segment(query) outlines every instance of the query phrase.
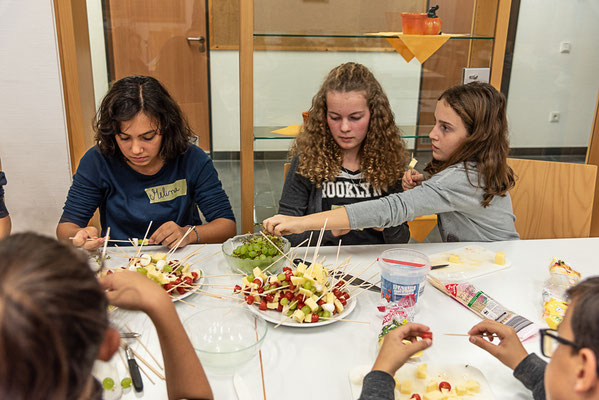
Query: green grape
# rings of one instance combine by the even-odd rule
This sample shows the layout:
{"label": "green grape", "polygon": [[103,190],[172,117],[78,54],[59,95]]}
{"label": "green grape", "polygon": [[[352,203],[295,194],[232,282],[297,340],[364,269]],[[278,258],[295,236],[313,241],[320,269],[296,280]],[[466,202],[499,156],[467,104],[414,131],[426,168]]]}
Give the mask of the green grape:
{"label": "green grape", "polygon": [[291,303],[290,306],[290,310],[295,310],[297,307],[297,302],[295,301]]}
{"label": "green grape", "polygon": [[323,318],[330,318],[331,314],[329,311],[323,311],[322,319]]}
{"label": "green grape", "polygon": [[147,275],[147,269],[142,267],[138,267],[140,268],[137,268],[137,272],[138,272],[144,275]]}
{"label": "green grape", "polygon": [[267,258],[264,254],[261,254],[258,259],[263,260]]}
{"label": "green grape", "polygon": [[305,289],[309,289],[308,290],[312,289],[312,285],[311,281],[307,280],[306,280],[303,285],[304,290]]}
{"label": "green grape", "polygon": [[304,273],[300,272],[297,272],[296,275],[298,277],[303,277]]}
{"label": "green grape", "polygon": [[288,304],[289,302],[289,300],[285,297],[280,300],[280,304],[283,305],[283,306]]}
{"label": "green grape", "polygon": [[267,291],[271,289],[271,286],[269,285],[265,285],[264,287],[264,291]]}
{"label": "green grape", "polygon": [[167,264],[167,265],[164,266],[163,269],[164,272],[172,272],[173,268],[172,266]]}
{"label": "green grape", "polygon": [[255,279],[255,276],[253,274],[249,274],[247,277],[248,282],[252,283]]}
{"label": "green grape", "polygon": [[256,251],[253,251],[253,250],[248,253],[249,258],[253,258],[252,259],[256,257],[257,255]]}
{"label": "green grape", "polygon": [[110,390],[114,388],[115,383],[113,379],[109,377],[106,377],[102,382],[102,387],[106,390]]}
{"label": "green grape", "polygon": [[305,314],[309,314],[311,311],[310,307],[306,305],[302,307],[301,311]]}
{"label": "green grape", "polygon": [[317,314],[320,315],[318,316],[322,318],[323,316],[324,311],[322,309],[317,312]]}
{"label": "green grape", "polygon": [[289,284],[288,281],[284,280],[281,282],[281,286],[287,286]]}
{"label": "green grape", "polygon": [[285,281],[286,276],[284,275],[286,274],[282,273],[278,275],[277,278],[280,281]]}
{"label": "green grape", "polygon": [[126,377],[121,380],[121,384],[120,382],[122,388],[129,388],[131,386],[132,382],[131,378],[130,377]]}

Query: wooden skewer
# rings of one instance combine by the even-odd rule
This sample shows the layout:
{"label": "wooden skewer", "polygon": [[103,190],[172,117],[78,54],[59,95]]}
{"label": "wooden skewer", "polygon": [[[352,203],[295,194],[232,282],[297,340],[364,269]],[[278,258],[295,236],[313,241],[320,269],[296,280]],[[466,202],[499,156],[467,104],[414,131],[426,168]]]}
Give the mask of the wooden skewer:
{"label": "wooden skewer", "polygon": [[[100,261],[101,259],[101,267],[104,267],[105,265],[105,260],[108,242],[106,241],[105,240],[104,245],[102,251]],[[108,227],[106,233],[105,239],[108,239],[110,232],[110,227]]]}
{"label": "wooden skewer", "polygon": [[323,226],[320,232],[319,236],[315,249],[312,259],[312,264],[314,263],[317,258],[319,249],[321,244],[322,239],[325,231],[328,220],[328,218],[326,218]]}
{"label": "wooden skewer", "polygon": [[277,250],[281,253],[282,253],[285,258],[292,264],[293,264],[293,260],[289,258],[287,254],[285,253],[262,231],[260,232]]}
{"label": "wooden skewer", "polygon": [[[218,250],[218,251],[211,254],[205,257],[194,262],[194,264],[203,261],[212,257],[222,252],[220,251],[222,250]],[[185,262],[187,261],[186,259]]]}
{"label": "wooden skewer", "polygon": [[335,264],[334,265],[336,266],[338,262],[339,256],[342,240],[343,239],[340,239],[338,245],[336,256]]}
{"label": "wooden skewer", "polygon": [[305,253],[303,259],[305,262],[307,259],[307,257],[313,234],[311,231],[308,243],[306,247]]}
{"label": "wooden skewer", "polygon": [[[264,273],[269,269],[278,263],[281,258],[285,257],[299,247],[305,243],[309,239],[306,239],[288,252],[287,254],[283,254],[280,256],[272,263],[261,271]],[[293,265],[293,262],[290,263]],[[288,257],[287,257],[288,259],[290,258]],[[292,257],[291,257],[292,259],[294,258]]]}
{"label": "wooden skewer", "polygon": [[192,303],[188,302],[177,297],[171,295],[171,299],[172,298],[174,302],[178,301],[184,304],[194,307],[196,307],[196,305]]}
{"label": "wooden skewer", "polygon": [[366,321],[351,320],[347,319],[339,318],[323,318],[323,321],[330,320],[340,321],[347,322],[359,323],[366,324],[370,324],[370,322]]}
{"label": "wooden skewer", "polygon": [[371,288],[371,287],[376,285],[380,283],[381,281],[379,280],[378,282],[371,284],[363,288],[362,290],[355,294],[349,297],[347,301],[349,302],[350,300],[354,299],[359,295]]}
{"label": "wooden skewer", "polygon": [[155,382],[153,380],[141,365],[138,365],[139,370],[144,374],[153,385],[155,385]]}
{"label": "wooden skewer", "polygon": [[362,287],[367,287],[365,286],[373,287],[368,285],[370,285],[370,284],[366,282],[372,282],[371,281],[375,276],[379,274],[379,272],[376,272],[368,278],[364,280],[365,282],[361,283],[361,284],[350,289],[351,293],[350,294]]}
{"label": "wooden skewer", "polygon": [[356,275],[351,279],[343,285],[341,286],[339,290],[343,290],[344,289],[356,279],[357,279],[357,277],[370,268],[376,263],[376,260],[374,260],[374,261],[362,270]]}
{"label": "wooden skewer", "polygon": [[[139,338],[140,337],[135,337],[135,339],[144,349],[150,356],[154,361],[158,367],[162,370],[164,370],[164,369],[158,361],[150,351],[145,345]],[[125,324],[125,326],[131,333],[132,331],[132,329],[127,325],[129,324]]]}
{"label": "wooden skewer", "polygon": [[[129,243],[129,240],[123,240],[111,239],[106,240],[109,242],[124,243]],[[93,241],[99,239],[97,238],[87,238],[86,241]],[[69,237],[69,240],[71,240],[75,239],[75,237]]]}
{"label": "wooden skewer", "polygon": [[116,246],[116,243],[114,247],[118,250],[124,255],[129,258],[130,258],[130,255],[129,255],[117,245]]}
{"label": "wooden skewer", "polygon": [[[126,363],[124,358],[121,352],[121,348],[119,348],[118,351],[118,353],[125,368],[125,371],[129,371],[129,368],[127,363]],[[129,376],[129,373],[128,374]]]}
{"label": "wooden skewer", "polygon": [[184,235],[179,240],[172,249],[171,248],[167,254],[166,259],[168,260],[171,255],[176,251],[182,242],[190,232],[194,230],[193,226],[190,226]]}
{"label": "wooden skewer", "polygon": [[142,251],[142,249],[146,241],[147,236],[152,225],[153,221],[150,221],[150,222],[146,231],[143,239],[140,246],[139,247],[135,257],[139,257]]}
{"label": "wooden skewer", "polygon": [[244,273],[239,273],[241,274],[224,274],[208,275],[204,275],[201,277],[207,278],[222,277],[239,276],[248,276]]}
{"label": "wooden skewer", "polygon": [[[261,349],[259,351],[260,369],[261,373],[262,381],[263,394],[264,400],[266,400],[266,394],[264,378],[263,365]],[[257,325],[257,321],[255,318],[255,326],[256,342],[258,342],[259,338],[258,339]]]}

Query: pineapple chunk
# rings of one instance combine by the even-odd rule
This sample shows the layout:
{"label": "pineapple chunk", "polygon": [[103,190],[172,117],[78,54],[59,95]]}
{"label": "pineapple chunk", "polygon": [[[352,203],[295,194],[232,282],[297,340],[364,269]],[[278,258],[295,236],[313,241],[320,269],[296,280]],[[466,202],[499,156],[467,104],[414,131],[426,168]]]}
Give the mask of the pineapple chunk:
{"label": "pineapple chunk", "polygon": [[302,286],[305,281],[305,279],[306,278],[293,276],[290,278],[293,285],[298,286]]}
{"label": "pineapple chunk", "polygon": [[303,322],[306,315],[300,310],[296,310],[292,315],[293,319],[300,323]]}
{"label": "pineapple chunk", "polygon": [[499,251],[495,253],[494,263],[500,265],[505,265],[505,253],[501,251]]}
{"label": "pineapple chunk", "polygon": [[437,391],[438,389],[438,382],[432,380],[428,382],[426,386],[426,392],[430,392]]}
{"label": "pineapple chunk", "polygon": [[427,373],[427,364],[419,364],[416,370],[416,374],[417,378],[422,379],[426,379]]}
{"label": "pineapple chunk", "polygon": [[303,263],[301,263],[297,266],[296,271],[298,272],[305,273],[307,268],[307,266]]}
{"label": "pineapple chunk", "polygon": [[267,303],[267,308],[270,309],[276,309],[278,308],[278,304],[280,303],[276,302],[270,302],[272,303]]}
{"label": "pineapple chunk", "polygon": [[305,301],[305,305],[309,306],[312,312],[316,312],[318,309],[318,304],[311,298],[310,298]]}
{"label": "pineapple chunk", "polygon": [[159,261],[160,260],[166,260],[166,253],[152,253],[151,256],[152,261],[155,263]]}
{"label": "pineapple chunk", "polygon": [[401,385],[400,392],[403,394],[408,394],[412,393],[412,382],[409,380],[404,380],[402,381],[400,387]]}
{"label": "pineapple chunk", "polygon": [[335,299],[334,302],[335,307],[338,313],[342,313],[344,309],[344,308],[341,302],[337,299]]}
{"label": "pineapple chunk", "polygon": [[449,259],[448,257],[448,262],[451,263],[461,263],[460,257],[459,256],[454,254],[450,254]]}
{"label": "pineapple chunk", "polygon": [[465,385],[468,392],[472,392],[476,393],[479,392],[480,388],[480,386],[478,382],[474,380],[467,380]]}
{"label": "pineapple chunk", "polygon": [[437,391],[432,391],[424,394],[423,399],[424,400],[442,400],[443,398],[443,396],[441,392]]}

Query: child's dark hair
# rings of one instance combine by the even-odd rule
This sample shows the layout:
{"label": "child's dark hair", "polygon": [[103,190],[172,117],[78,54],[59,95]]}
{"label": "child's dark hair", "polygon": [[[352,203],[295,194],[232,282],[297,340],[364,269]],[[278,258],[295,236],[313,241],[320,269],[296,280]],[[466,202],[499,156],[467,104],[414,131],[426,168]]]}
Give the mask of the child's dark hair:
{"label": "child's dark hair", "polygon": [[178,105],[161,83],[154,78],[147,76],[130,76],[121,79],[114,83],[104,98],[96,115],[93,122],[96,142],[102,154],[123,156],[115,140],[115,135],[120,132],[120,123],[132,119],[141,111],[158,124],[158,130],[162,137],[161,149],[159,155],[163,160],[171,160],[182,154],[187,150],[193,134],[183,113]]}
{"label": "child's dark hair", "polygon": [[[582,348],[590,348],[594,353],[598,361],[599,359],[599,277],[591,277],[579,283],[568,290],[567,294],[570,299],[575,305],[570,319],[575,343]],[[599,376],[599,362],[597,365],[597,373]]]}
{"label": "child's dark hair", "polygon": [[468,134],[464,143],[445,161],[432,160],[424,170],[431,175],[439,172],[452,165],[463,162],[467,168],[469,162],[475,162],[478,172],[478,186],[484,189],[483,199],[481,203],[483,207],[487,207],[495,195],[504,196],[515,184],[514,173],[507,163],[507,156],[509,152],[508,130],[506,114],[506,100],[504,95],[500,93],[492,86],[485,83],[474,82],[452,87],[443,92],[437,101],[443,101],[455,111],[463,122]]}
{"label": "child's dark hair", "polygon": [[13,400],[26,399],[78,399],[89,381],[92,367],[108,326],[107,301],[104,292],[90,268],[86,254],[50,238],[31,233],[13,234],[0,242],[0,398]]}
{"label": "child's dark hair", "polygon": [[349,92],[354,91],[363,92],[370,114],[368,131],[360,149],[360,169],[365,180],[378,189],[387,189],[400,181],[408,161],[408,154],[399,129],[396,124],[388,99],[380,84],[368,68],[358,63],[348,62],[332,69],[314,97],[307,121],[303,130],[297,137],[288,153],[292,157],[299,154],[298,173],[311,181],[317,188],[325,181],[333,181],[340,171],[343,161],[343,152],[332,136],[327,121],[327,106],[326,97],[328,92]]}

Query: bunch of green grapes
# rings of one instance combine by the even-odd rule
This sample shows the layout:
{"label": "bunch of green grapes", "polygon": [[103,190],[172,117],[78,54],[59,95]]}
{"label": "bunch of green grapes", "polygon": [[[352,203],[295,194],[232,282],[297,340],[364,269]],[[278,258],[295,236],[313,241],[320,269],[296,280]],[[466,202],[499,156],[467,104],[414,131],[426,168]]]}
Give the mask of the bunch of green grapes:
{"label": "bunch of green grapes", "polygon": [[[261,260],[273,257],[280,254],[279,250],[264,237],[260,235],[261,236],[253,236],[243,239],[244,243],[233,250],[233,256],[239,258],[244,259]],[[270,235],[269,234],[268,237],[279,249],[283,249],[283,242],[281,238]]]}

